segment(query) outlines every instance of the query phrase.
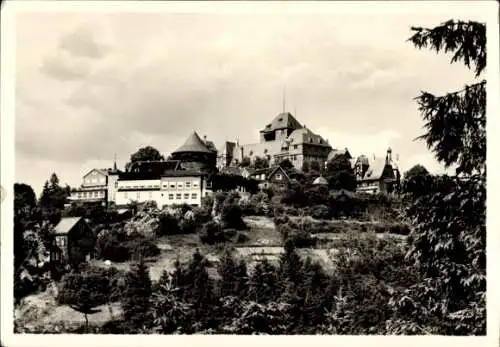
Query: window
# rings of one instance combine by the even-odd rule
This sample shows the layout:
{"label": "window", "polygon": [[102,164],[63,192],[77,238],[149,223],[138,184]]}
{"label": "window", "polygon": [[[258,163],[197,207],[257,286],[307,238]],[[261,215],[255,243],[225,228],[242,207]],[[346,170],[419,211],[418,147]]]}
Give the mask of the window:
{"label": "window", "polygon": [[177,185],[178,188],[183,188],[183,183],[181,182],[180,181]]}
{"label": "window", "polygon": [[186,188],[190,188],[191,186],[191,182],[185,182],[185,186]]}
{"label": "window", "polygon": [[277,173],[275,177],[276,177],[277,180],[281,180],[282,178],[282,177],[281,173]]}
{"label": "window", "polygon": [[296,149],[298,148],[298,145],[293,145],[293,148]]}
{"label": "window", "polygon": [[174,198],[174,194],[169,194],[168,196],[169,200],[173,200]]}
{"label": "window", "polygon": [[189,193],[185,193],[184,195],[184,199],[189,199]]}
{"label": "window", "polygon": [[176,184],[175,183],[171,183],[170,186],[171,189],[175,189],[176,188]]}
{"label": "window", "polygon": [[197,199],[197,194],[196,193],[192,193],[191,198],[193,199]]}
{"label": "window", "polygon": [[198,187],[198,182],[193,182],[193,187],[196,188]]}
{"label": "window", "polygon": [[115,181],[115,188],[118,188],[118,181]]}
{"label": "window", "polygon": [[182,194],[178,193],[176,195],[176,199],[179,200],[182,198]]}

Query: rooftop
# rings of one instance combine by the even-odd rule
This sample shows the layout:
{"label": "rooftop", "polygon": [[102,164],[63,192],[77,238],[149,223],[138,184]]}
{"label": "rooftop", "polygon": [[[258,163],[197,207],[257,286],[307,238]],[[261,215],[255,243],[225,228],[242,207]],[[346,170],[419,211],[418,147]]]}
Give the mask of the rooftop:
{"label": "rooftop", "polygon": [[292,114],[288,112],[285,112],[280,114],[273,119],[261,132],[269,132],[274,131],[280,129],[298,129],[302,128],[302,126]]}
{"label": "rooftop", "polygon": [[84,217],[62,217],[60,221],[54,228],[53,234],[66,234]]}
{"label": "rooftop", "polygon": [[205,153],[210,154],[214,153],[214,149],[208,148],[213,146],[213,143],[209,143],[209,146],[202,140],[196,132],[193,132],[187,139],[182,146],[181,146],[171,154],[188,152]]}

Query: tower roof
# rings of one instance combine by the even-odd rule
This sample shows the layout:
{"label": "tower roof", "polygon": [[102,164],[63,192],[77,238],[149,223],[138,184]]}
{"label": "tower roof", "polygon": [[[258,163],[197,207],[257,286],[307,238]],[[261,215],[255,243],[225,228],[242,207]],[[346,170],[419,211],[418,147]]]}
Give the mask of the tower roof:
{"label": "tower roof", "polygon": [[171,153],[183,153],[188,152],[207,153],[211,154],[214,152],[207,148],[207,147],[203,141],[196,132],[193,132],[187,139],[183,145],[173,152]]}
{"label": "tower roof", "polygon": [[292,114],[288,112],[286,112],[278,115],[267,125],[266,126],[261,132],[268,132],[273,131],[279,129],[298,129],[302,128],[302,126]]}

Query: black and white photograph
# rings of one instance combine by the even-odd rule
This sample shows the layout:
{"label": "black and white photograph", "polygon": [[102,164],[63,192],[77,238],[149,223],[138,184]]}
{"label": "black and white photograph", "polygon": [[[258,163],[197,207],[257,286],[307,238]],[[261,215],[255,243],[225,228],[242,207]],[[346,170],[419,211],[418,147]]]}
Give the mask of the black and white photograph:
{"label": "black and white photograph", "polygon": [[[170,335],[475,336],[498,345],[498,286],[494,280],[499,240],[491,211],[498,210],[492,181],[487,195],[486,155],[498,117],[498,3],[494,1],[420,2],[401,1],[249,2],[124,2],[18,1],[3,3],[2,22],[7,19],[12,31],[2,27],[2,132],[2,331],[9,334],[4,346],[22,345],[16,338],[30,337],[33,345],[54,334],[91,336],[110,335],[155,335]],[[494,157],[487,170],[497,170]],[[489,208],[487,229],[486,195]]]}

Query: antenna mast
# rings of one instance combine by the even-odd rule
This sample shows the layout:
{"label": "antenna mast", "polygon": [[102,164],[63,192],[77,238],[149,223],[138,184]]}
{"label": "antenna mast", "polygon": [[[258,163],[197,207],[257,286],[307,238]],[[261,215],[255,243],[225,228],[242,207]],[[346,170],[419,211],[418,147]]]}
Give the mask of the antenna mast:
{"label": "antenna mast", "polygon": [[286,105],[286,90],[284,86],[283,89],[283,96],[282,100],[283,106],[283,113],[285,113]]}

